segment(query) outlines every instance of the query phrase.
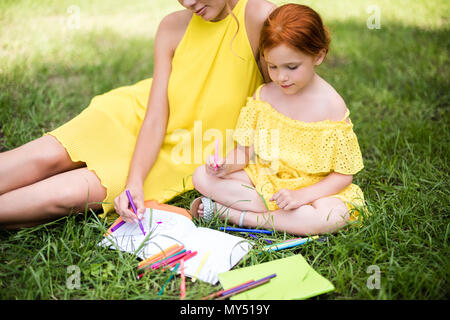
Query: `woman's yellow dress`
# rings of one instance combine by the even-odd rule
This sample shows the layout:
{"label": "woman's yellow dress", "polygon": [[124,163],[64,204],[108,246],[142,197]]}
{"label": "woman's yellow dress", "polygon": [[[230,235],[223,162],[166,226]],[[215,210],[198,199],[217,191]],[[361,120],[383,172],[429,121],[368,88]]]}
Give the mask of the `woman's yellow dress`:
{"label": "woman's yellow dress", "polygon": [[[315,184],[332,172],[336,172],[348,175],[354,175],[364,167],[362,157],[357,138],[353,130],[353,125],[348,117],[350,113],[348,109],[342,121],[335,121],[327,120],[315,122],[304,122],[290,118],[279,112],[268,103],[260,99],[259,95],[262,85],[256,90],[255,98],[249,97],[246,105],[242,109],[236,127],[234,138],[240,145],[245,146],[255,145],[255,156],[244,169],[254,185],[256,190],[263,198],[269,210],[275,210],[279,209],[276,202],[268,200],[281,189],[297,190]],[[358,217],[360,209],[364,209],[364,196],[362,191],[356,184],[352,184],[333,196],[339,198],[346,203],[350,211],[350,217],[353,221]]]}
{"label": "woman's yellow dress", "polygon": [[[159,155],[144,183],[145,200],[155,200],[162,203],[187,190],[193,189],[191,177],[195,169],[205,161],[207,155],[213,152],[216,138],[219,138],[221,149],[225,154],[233,148],[232,130],[234,129],[241,108],[247,99],[263,81],[252,51],[245,27],[245,11],[247,0],[240,0],[232,10],[239,23],[239,27],[231,15],[217,22],[205,21],[194,14],[185,33],[175,52],[172,63],[172,71],[168,86],[168,97],[170,112],[166,133]],[[104,212],[108,213],[114,210],[113,201],[124,189],[133,152],[141,124],[145,115],[152,79],[150,78],[129,86],[121,87],[93,98],[89,106],[73,119],[47,134],[55,136],[65,148],[73,161],[82,161],[96,174],[107,191],[103,206]]]}

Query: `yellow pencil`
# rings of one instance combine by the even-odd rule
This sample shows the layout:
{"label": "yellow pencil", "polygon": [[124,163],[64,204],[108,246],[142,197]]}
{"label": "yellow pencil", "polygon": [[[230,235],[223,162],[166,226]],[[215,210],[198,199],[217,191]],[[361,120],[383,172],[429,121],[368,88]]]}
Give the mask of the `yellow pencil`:
{"label": "yellow pencil", "polygon": [[207,252],[203,258],[193,278],[192,277],[192,282],[195,282],[197,279],[197,277],[206,261],[210,253],[210,251],[207,251]]}

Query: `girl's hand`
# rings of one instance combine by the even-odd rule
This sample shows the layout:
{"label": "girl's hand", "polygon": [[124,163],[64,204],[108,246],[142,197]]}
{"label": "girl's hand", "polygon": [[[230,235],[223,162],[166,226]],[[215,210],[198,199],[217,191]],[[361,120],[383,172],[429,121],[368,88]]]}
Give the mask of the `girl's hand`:
{"label": "girl's hand", "polygon": [[296,209],[305,204],[309,203],[301,189],[297,190],[281,189],[275,194],[271,197],[270,201],[275,201],[279,208],[285,210],[291,210]]}
{"label": "girl's hand", "polygon": [[210,155],[206,161],[206,162],[205,166],[207,174],[209,174],[214,176],[221,177],[227,174],[226,169],[226,164],[224,163],[224,159],[223,159],[219,157],[216,163],[214,160],[214,156]]}
{"label": "girl's hand", "polygon": [[[137,221],[142,219],[145,212],[143,187],[141,186],[139,187],[127,186],[121,194],[115,198],[114,203],[114,207],[117,213],[121,216],[124,221],[129,222],[137,223]],[[130,193],[137,210],[137,216],[133,211],[127,195],[125,190],[128,189]]]}

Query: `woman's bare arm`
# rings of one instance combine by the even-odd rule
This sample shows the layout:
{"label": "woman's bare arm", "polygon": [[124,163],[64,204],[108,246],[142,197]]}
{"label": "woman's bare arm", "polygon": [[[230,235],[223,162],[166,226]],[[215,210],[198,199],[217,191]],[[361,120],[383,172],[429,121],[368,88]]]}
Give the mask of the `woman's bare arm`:
{"label": "woman's bare arm", "polygon": [[[129,172],[126,184],[126,189],[129,189],[139,213],[145,212],[144,203],[143,185],[146,178],[157,158],[165,136],[169,114],[168,94],[167,94],[169,78],[172,70],[172,59],[176,48],[184,33],[186,22],[186,15],[179,12],[175,12],[167,16],[161,21],[156,34],[154,44],[154,65],[153,80],[150,92],[146,113],[139,132],[130,166]],[[115,199],[115,208],[117,213],[131,221],[135,221],[136,217],[132,211],[128,209],[129,203],[125,193],[124,192]]]}

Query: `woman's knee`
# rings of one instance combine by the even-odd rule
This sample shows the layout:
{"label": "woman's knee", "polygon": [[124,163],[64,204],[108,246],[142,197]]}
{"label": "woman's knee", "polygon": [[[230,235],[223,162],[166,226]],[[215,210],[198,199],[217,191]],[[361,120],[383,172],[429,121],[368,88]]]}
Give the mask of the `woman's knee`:
{"label": "woman's knee", "polygon": [[84,162],[73,162],[70,157],[66,150],[60,142],[54,137],[50,135],[46,135],[29,143],[29,145],[27,146],[35,164],[41,168],[46,168],[56,173],[72,169],[78,168],[84,166]]}
{"label": "woman's knee", "polygon": [[[54,211],[57,212],[71,212],[69,211],[83,212],[87,206],[95,210],[101,208],[101,202],[106,198],[106,189],[102,186],[100,181],[94,173],[85,168],[82,168],[61,174],[60,180],[55,182],[55,189],[52,198],[49,200]],[[61,183],[61,180],[66,180],[66,183]],[[66,179],[62,177],[66,175]]]}

